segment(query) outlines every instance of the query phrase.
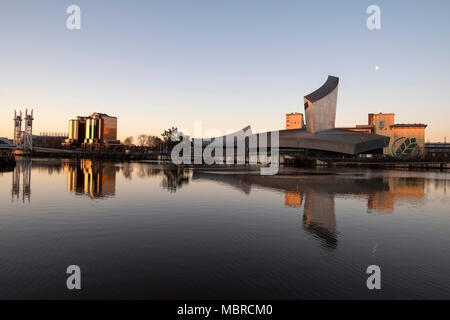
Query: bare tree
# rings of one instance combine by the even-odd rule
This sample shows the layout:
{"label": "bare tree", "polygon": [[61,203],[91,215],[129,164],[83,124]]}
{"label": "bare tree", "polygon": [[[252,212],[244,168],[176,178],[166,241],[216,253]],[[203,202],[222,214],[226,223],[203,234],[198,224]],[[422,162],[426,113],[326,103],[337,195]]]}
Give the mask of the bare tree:
{"label": "bare tree", "polygon": [[125,145],[130,146],[133,144],[133,140],[134,140],[132,136],[125,138],[124,143]]}
{"label": "bare tree", "polygon": [[147,135],[143,134],[140,134],[137,138],[138,141],[140,146],[144,146],[146,142],[147,138]]}
{"label": "bare tree", "polygon": [[147,135],[146,146],[154,148],[160,147],[159,146],[163,143],[162,139],[156,136],[149,135],[148,137]]}

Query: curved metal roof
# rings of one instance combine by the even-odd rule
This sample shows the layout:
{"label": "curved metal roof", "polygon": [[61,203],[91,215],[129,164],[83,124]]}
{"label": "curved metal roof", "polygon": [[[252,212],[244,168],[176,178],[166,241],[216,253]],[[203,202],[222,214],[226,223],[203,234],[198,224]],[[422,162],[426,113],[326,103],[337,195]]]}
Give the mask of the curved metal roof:
{"label": "curved metal roof", "polygon": [[[248,147],[250,135],[257,136],[257,141],[266,141],[266,146],[270,148],[272,144],[272,134],[278,134],[278,148],[283,149],[309,149],[327,151],[353,155],[362,153],[373,150],[381,149],[388,146],[390,138],[387,136],[341,129],[330,129],[315,133],[308,132],[304,129],[290,129],[292,130],[269,131],[269,132],[250,134],[244,138]],[[226,136],[202,140],[202,146],[204,147],[208,145],[216,139],[226,142]],[[195,143],[196,138],[191,141]]]}
{"label": "curved metal roof", "polygon": [[329,75],[327,80],[320,88],[306,96],[304,98],[312,103],[313,103],[325,97],[331,93],[338,85],[339,81],[338,77],[331,76]]}
{"label": "curved metal roof", "polygon": [[[240,140],[238,139],[244,138],[250,135],[252,135],[252,132],[251,125],[248,125],[242,129],[230,134],[218,137],[204,138],[192,138],[192,141],[194,144],[196,140],[200,140],[202,143],[202,145],[207,145],[213,141],[216,140],[227,141],[227,138],[234,138]],[[240,135],[243,133],[243,136]]]}

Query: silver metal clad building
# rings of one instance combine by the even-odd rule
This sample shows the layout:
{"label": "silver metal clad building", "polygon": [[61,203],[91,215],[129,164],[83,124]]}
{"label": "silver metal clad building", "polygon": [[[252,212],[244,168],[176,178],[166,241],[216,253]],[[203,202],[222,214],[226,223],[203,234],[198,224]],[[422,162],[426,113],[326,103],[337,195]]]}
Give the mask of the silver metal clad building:
{"label": "silver metal clad building", "polygon": [[327,81],[318,89],[312,93],[304,97],[305,114],[307,131],[313,133],[336,128],[335,127],[336,110],[339,78],[329,75]]}
{"label": "silver metal clad building", "polygon": [[[241,131],[246,132],[245,137],[246,149],[248,152],[249,139],[253,139],[257,141],[266,141],[265,145],[271,149],[271,138],[273,133],[278,134],[279,140],[279,148],[285,151],[292,150],[307,150],[309,154],[328,152],[343,155],[341,154],[355,155],[363,153],[382,153],[382,149],[389,145],[390,138],[386,136],[370,133],[335,128],[335,123],[339,77],[329,76],[327,80],[319,89],[304,97],[305,108],[306,128],[292,129],[252,134],[250,126],[248,126]],[[227,137],[216,137],[218,138],[207,139],[203,141],[203,147],[207,144],[216,139],[221,139],[225,141]]]}

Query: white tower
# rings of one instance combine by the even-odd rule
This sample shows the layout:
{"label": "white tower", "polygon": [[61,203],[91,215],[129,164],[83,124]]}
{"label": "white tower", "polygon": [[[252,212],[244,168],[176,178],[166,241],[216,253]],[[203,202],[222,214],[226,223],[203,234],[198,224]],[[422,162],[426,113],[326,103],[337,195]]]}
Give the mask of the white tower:
{"label": "white tower", "polygon": [[28,109],[26,109],[25,116],[25,123],[24,138],[23,145],[25,150],[33,151],[32,150],[32,123],[34,119],[33,116],[33,111],[32,109],[30,114],[28,114]]}
{"label": "white tower", "polygon": [[14,118],[13,120],[14,122],[14,135],[13,137],[15,146],[16,145],[21,145],[21,141],[22,123],[22,114],[21,110],[19,116],[15,110]]}

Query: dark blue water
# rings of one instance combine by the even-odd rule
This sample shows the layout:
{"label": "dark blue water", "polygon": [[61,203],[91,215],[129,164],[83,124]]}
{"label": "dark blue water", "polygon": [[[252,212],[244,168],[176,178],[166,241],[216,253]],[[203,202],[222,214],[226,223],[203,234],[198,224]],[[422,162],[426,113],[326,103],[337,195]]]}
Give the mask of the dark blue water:
{"label": "dark blue water", "polygon": [[[18,299],[65,298],[242,299],[417,298],[450,298],[450,218],[449,173],[347,169],[301,169],[283,168],[278,176],[260,176],[259,171],[231,168],[183,169],[149,163],[115,163],[51,159],[19,162],[15,171],[0,173],[0,298]],[[68,290],[66,286],[66,267],[77,264],[81,269],[82,291]],[[366,284],[368,265],[378,265],[381,269],[381,290],[368,290]]]}

